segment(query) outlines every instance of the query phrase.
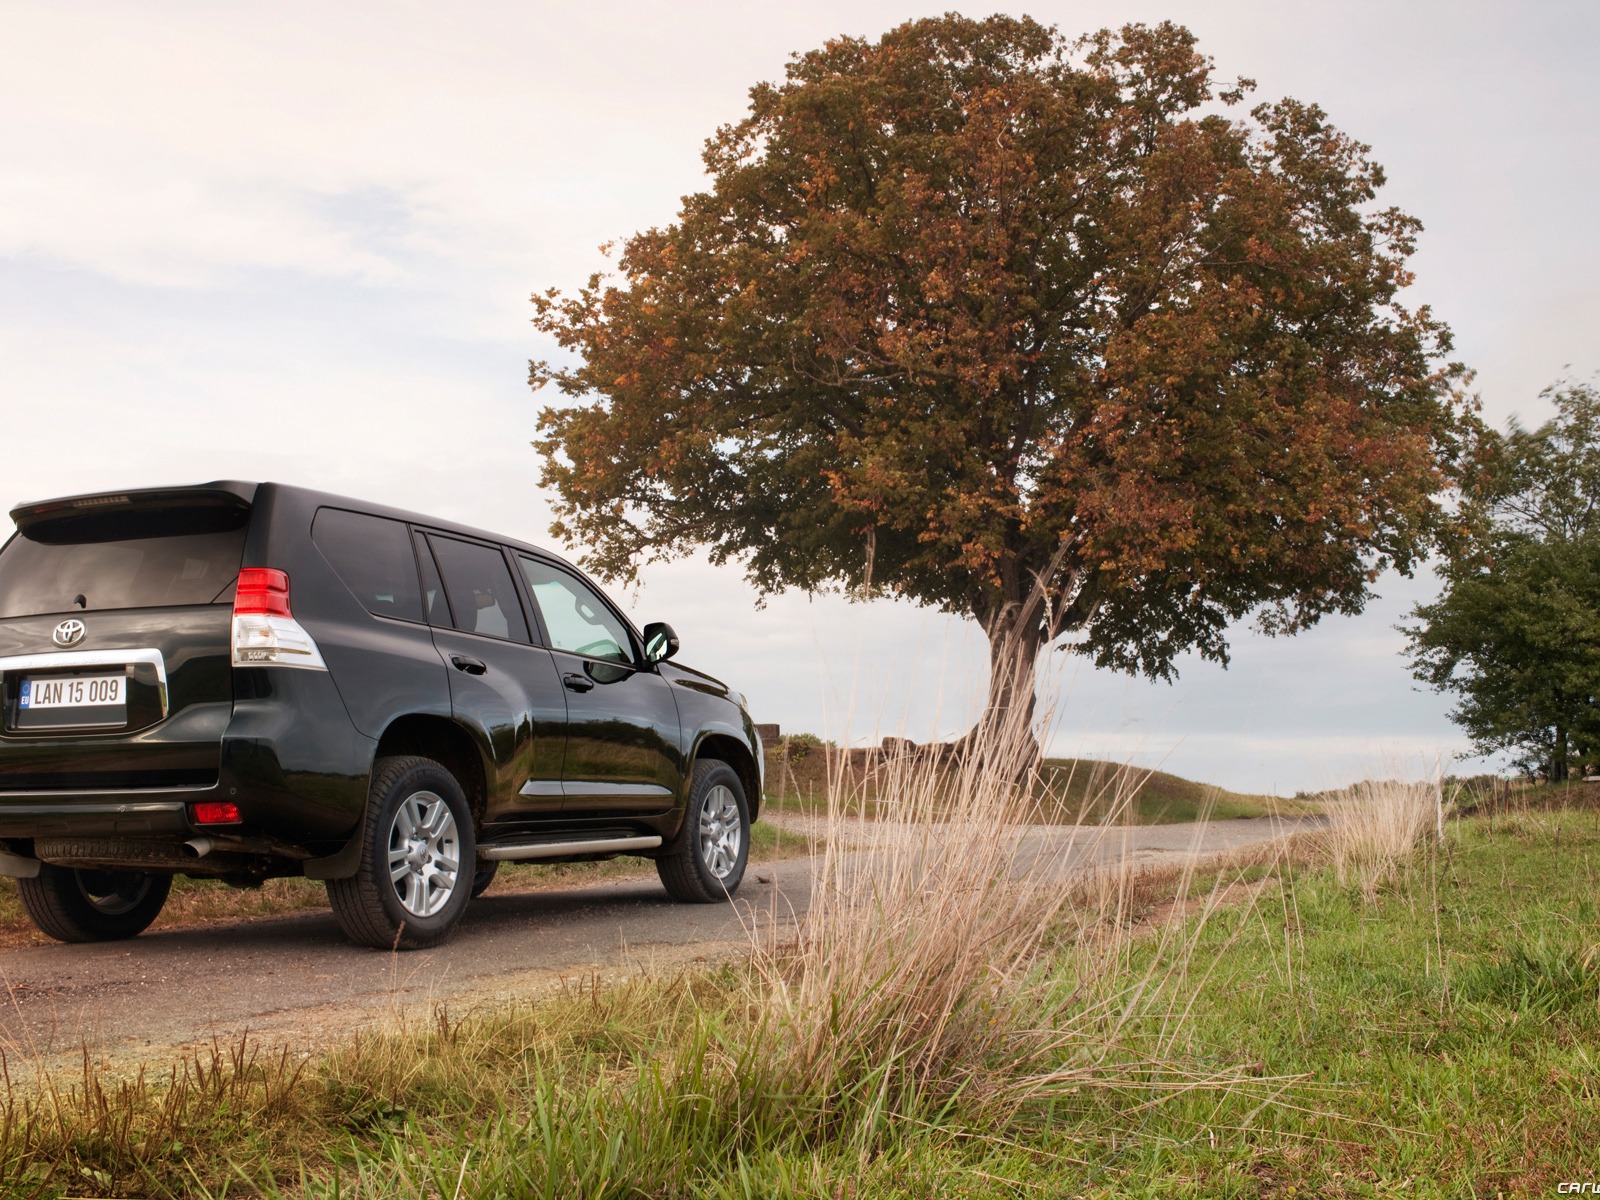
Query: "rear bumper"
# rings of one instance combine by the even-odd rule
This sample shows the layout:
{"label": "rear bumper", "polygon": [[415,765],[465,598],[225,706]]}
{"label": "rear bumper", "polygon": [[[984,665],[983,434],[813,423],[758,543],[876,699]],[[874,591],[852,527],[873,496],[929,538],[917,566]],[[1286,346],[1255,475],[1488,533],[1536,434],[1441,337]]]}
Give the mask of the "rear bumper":
{"label": "rear bumper", "polygon": [[[199,779],[154,780],[146,787],[73,778],[84,759],[72,745],[8,742],[0,747],[0,756],[35,756],[27,787],[0,788],[0,837],[25,853],[20,843],[43,838],[117,839],[182,842],[201,833],[271,843],[297,859],[328,854],[343,846],[360,823],[375,742],[355,730],[325,673],[277,672],[263,699],[237,699],[231,707],[210,706],[214,741],[187,741],[196,762],[209,758],[211,766]],[[242,819],[239,824],[196,826],[188,806],[207,801],[235,803]],[[157,730],[116,741],[120,761],[134,768],[153,755],[141,756],[141,740],[172,736],[181,715]],[[51,776],[66,786],[40,787]]]}
{"label": "rear bumper", "polygon": [[65,836],[103,837],[121,835],[192,834],[186,804],[218,795],[218,787],[169,791],[128,793],[126,800],[105,794],[69,799],[58,793],[6,793],[0,796],[0,838],[13,839]]}

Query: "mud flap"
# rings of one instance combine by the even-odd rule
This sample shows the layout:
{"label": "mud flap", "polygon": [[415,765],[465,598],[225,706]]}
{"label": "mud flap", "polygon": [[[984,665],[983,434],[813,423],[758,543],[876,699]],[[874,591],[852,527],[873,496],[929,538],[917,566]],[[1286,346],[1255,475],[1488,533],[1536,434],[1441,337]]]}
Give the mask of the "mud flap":
{"label": "mud flap", "polygon": [[350,878],[356,874],[361,862],[365,829],[365,819],[357,827],[350,840],[339,850],[331,855],[306,860],[303,865],[304,877],[311,879],[322,880]]}

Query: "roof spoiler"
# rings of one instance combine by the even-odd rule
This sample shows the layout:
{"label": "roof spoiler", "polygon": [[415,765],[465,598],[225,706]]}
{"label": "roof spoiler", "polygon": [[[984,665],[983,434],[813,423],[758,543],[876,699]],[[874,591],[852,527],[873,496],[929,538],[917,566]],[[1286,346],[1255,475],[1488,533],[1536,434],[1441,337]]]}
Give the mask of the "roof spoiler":
{"label": "roof spoiler", "polygon": [[143,516],[166,508],[200,515],[205,526],[228,522],[230,518],[241,520],[249,511],[258,485],[234,481],[217,481],[211,483],[180,487],[141,489],[73,496],[16,505],[9,514],[19,530],[33,540],[45,542],[68,542],[80,540],[92,529],[109,530],[119,524],[118,518]]}

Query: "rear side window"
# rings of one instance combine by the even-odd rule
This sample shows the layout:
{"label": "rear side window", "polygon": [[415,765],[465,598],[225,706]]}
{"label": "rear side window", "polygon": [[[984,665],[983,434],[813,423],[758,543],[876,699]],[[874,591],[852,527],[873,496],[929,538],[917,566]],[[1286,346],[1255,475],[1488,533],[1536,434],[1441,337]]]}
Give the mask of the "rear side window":
{"label": "rear side window", "polygon": [[230,602],[243,553],[248,512],[242,510],[194,512],[177,507],[120,514],[113,519],[45,523],[13,537],[0,552],[0,618],[69,612],[201,605]]}
{"label": "rear side window", "polygon": [[430,536],[455,626],[458,630],[524,642],[529,642],[527,626],[512,576],[503,556],[497,548],[436,536]]}
{"label": "rear side window", "polygon": [[315,517],[312,533],[313,542],[358,599],[372,614],[422,622],[423,607],[409,531],[403,522],[339,509],[321,508]]}

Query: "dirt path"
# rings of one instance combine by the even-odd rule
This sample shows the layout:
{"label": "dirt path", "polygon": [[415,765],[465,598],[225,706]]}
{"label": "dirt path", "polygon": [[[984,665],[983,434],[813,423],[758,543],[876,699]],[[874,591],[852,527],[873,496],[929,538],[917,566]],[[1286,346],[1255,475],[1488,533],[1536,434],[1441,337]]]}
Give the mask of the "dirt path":
{"label": "dirt path", "polygon": [[[684,906],[670,903],[653,877],[560,890],[499,894],[492,890],[474,902],[451,941],[434,950],[390,955],[347,944],[330,914],[321,912],[150,932],[129,942],[72,946],[55,944],[0,950],[0,982],[8,993],[0,1010],[0,1041],[12,1070],[27,1062],[52,1069],[78,1063],[86,1046],[94,1060],[116,1069],[147,1060],[166,1061],[181,1048],[251,1032],[265,1041],[307,1051],[363,1025],[404,1017],[426,1021],[439,1001],[456,1011],[511,998],[530,998],[591,974],[611,978],[738,956],[749,948],[750,930],[786,926],[809,904],[814,861],[798,858],[753,866],[734,905]],[[1271,839],[1285,832],[1285,823],[1258,819],[1193,826],[1156,826],[1117,830],[1101,851],[1156,862],[1191,853],[1213,853]],[[1031,831],[1028,844],[1042,853],[1060,854],[1072,832],[1057,828]]]}

